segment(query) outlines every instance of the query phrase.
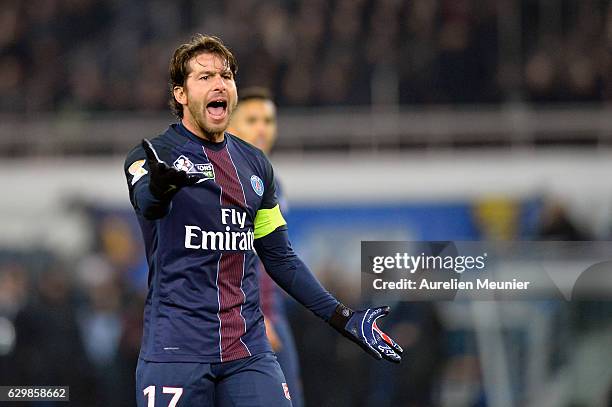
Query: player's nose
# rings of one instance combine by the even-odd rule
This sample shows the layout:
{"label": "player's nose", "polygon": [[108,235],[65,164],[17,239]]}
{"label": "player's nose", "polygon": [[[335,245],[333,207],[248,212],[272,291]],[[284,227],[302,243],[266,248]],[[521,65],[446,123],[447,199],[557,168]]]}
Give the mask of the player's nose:
{"label": "player's nose", "polygon": [[215,75],[213,85],[213,91],[221,92],[225,91],[227,87],[226,80],[220,75]]}

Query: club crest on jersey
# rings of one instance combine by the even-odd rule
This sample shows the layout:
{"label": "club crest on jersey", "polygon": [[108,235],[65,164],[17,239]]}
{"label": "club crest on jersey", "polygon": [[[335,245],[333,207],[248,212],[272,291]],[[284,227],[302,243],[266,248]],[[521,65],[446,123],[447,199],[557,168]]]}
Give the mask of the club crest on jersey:
{"label": "club crest on jersey", "polygon": [[264,185],[262,180],[256,175],[252,175],[250,179],[251,184],[253,189],[257,195],[261,197],[263,195],[264,191]]}
{"label": "club crest on jersey", "polygon": [[214,169],[211,163],[195,164],[188,158],[184,155],[180,155],[173,163],[174,168],[178,170],[183,171],[189,174],[197,174],[205,176],[197,182],[200,182],[207,179],[215,179]]}

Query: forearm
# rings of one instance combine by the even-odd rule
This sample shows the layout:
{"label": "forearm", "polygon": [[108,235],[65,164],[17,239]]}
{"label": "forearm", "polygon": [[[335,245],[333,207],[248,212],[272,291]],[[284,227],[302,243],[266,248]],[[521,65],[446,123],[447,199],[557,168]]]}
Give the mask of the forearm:
{"label": "forearm", "polygon": [[133,200],[135,208],[148,220],[153,220],[161,218],[168,214],[171,206],[171,200],[162,200],[154,197],[150,190],[148,182],[141,181],[134,190]]}
{"label": "forearm", "polygon": [[315,314],[327,322],[332,315],[338,302],[320,283],[309,269],[294,252],[288,239],[287,230],[276,230],[268,235],[255,240],[255,248],[264,265],[265,269],[275,282],[295,299]]}

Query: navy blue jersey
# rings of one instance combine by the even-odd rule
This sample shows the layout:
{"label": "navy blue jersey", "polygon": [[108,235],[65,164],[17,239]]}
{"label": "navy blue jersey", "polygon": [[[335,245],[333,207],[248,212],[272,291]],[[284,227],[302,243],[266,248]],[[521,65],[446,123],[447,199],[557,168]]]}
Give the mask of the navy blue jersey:
{"label": "navy blue jersey", "polygon": [[144,327],[141,355],[144,360],[160,362],[222,362],[234,360],[271,350],[265,334],[265,328],[260,307],[256,257],[253,249],[255,243],[267,270],[279,284],[299,301],[324,319],[328,319],[338,302],[322,288],[293,252],[286,238],[286,228],[277,201],[273,171],[268,160],[260,150],[227,132],[222,143],[211,143],[197,137],[180,124],[174,124],[162,135],[151,140],[160,159],[180,170],[199,177],[197,184],[180,189],[169,203],[157,202],[148,189],[149,175],[145,152],[141,147],[134,148],[127,157],[124,168],[132,202],[142,230],[149,268],[149,290],[145,306]]}

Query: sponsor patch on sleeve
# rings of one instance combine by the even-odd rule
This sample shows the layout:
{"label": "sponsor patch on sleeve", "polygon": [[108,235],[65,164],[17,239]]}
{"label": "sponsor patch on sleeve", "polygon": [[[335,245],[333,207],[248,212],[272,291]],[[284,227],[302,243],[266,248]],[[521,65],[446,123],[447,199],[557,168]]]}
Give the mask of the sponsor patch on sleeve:
{"label": "sponsor patch on sleeve", "polygon": [[132,176],[131,185],[136,185],[134,184],[149,172],[144,168],[145,161],[144,159],[133,162],[130,166],[129,165],[128,171]]}
{"label": "sponsor patch on sleeve", "polygon": [[206,180],[215,178],[213,165],[210,163],[204,163],[200,164],[194,163],[187,157],[181,154],[173,163],[174,168],[180,171],[183,171],[189,174],[195,174],[203,176],[198,180],[198,183],[202,182]]}

